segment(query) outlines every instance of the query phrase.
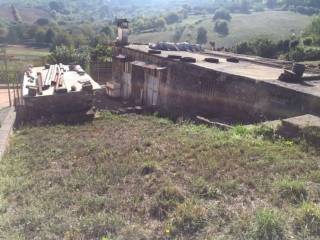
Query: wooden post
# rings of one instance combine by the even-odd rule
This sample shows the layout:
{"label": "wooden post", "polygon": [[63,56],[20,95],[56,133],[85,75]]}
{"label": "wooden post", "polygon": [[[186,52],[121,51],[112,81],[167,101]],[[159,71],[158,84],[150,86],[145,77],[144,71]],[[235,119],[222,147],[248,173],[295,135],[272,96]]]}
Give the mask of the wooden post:
{"label": "wooden post", "polygon": [[10,107],[12,106],[11,94],[10,87],[10,83],[8,69],[7,59],[6,48],[4,48],[4,55],[5,69],[7,81],[8,95]]}

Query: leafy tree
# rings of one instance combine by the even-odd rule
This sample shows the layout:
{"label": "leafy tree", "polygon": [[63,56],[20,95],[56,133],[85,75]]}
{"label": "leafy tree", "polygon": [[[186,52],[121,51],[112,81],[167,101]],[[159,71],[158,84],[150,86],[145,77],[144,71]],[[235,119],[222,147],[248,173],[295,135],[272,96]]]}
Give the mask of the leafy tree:
{"label": "leafy tree", "polygon": [[36,25],[37,24],[41,26],[44,26],[49,24],[49,19],[45,18],[40,18],[36,21]]}
{"label": "leafy tree", "polygon": [[197,36],[197,43],[200,44],[206,44],[208,40],[207,37],[207,30],[205,28],[201,27],[199,29],[198,27]]}
{"label": "leafy tree", "polygon": [[69,33],[65,32],[60,32],[56,37],[54,44],[56,46],[66,45],[67,46],[71,46],[73,45],[73,41],[72,37]]}
{"label": "leafy tree", "polygon": [[222,35],[228,35],[229,33],[228,22],[224,20],[218,20],[215,22],[214,31]]}
{"label": "leafy tree", "polygon": [[47,43],[54,43],[56,39],[56,33],[50,28],[49,28],[46,33],[45,38]]}
{"label": "leafy tree", "polygon": [[179,42],[179,39],[180,41],[182,35],[185,30],[185,26],[183,27],[177,27],[173,36],[173,41],[175,42]]}
{"label": "leafy tree", "polygon": [[107,62],[111,60],[112,56],[112,49],[111,47],[107,47],[100,44],[98,44],[93,50],[92,48],[91,55],[91,60],[97,62]]}
{"label": "leafy tree", "polygon": [[277,0],[267,0],[266,2],[266,6],[271,9],[275,8],[277,5]]}
{"label": "leafy tree", "polygon": [[221,19],[229,21],[231,20],[231,16],[229,11],[227,9],[221,8],[219,9],[217,9],[214,14],[213,20]]}
{"label": "leafy tree", "polygon": [[81,65],[83,68],[87,68],[87,67],[90,62],[90,53],[89,48],[85,47],[80,48],[76,49],[75,48],[62,45],[63,46],[58,46],[52,51],[50,56],[49,57],[51,63],[75,64]]}
{"label": "leafy tree", "polygon": [[44,30],[40,28],[36,31],[35,35],[35,39],[37,43],[45,43],[46,41],[46,34],[45,30]]}
{"label": "leafy tree", "polygon": [[172,24],[178,22],[180,19],[178,14],[174,13],[169,13],[169,14],[165,16],[166,23],[168,24]]}
{"label": "leafy tree", "polygon": [[257,38],[253,43],[255,54],[259,56],[264,57],[270,58],[275,56],[276,54],[276,49],[277,51],[276,45],[274,42],[266,38]]}

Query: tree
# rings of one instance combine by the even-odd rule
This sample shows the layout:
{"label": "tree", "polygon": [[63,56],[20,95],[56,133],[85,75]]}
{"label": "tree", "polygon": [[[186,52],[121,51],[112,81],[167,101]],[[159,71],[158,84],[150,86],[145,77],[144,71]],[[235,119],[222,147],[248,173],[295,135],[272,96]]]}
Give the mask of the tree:
{"label": "tree", "polygon": [[249,13],[250,11],[250,5],[248,1],[249,0],[241,0],[240,9],[241,12],[244,13]]}
{"label": "tree", "polygon": [[230,12],[227,10],[223,8],[219,8],[221,9],[217,9],[214,14],[213,20],[221,19],[225,20],[230,21],[231,17]]}
{"label": "tree", "polygon": [[266,6],[271,9],[275,8],[277,5],[277,0],[267,0],[266,2]]}
{"label": "tree", "polygon": [[80,65],[84,68],[88,68],[87,67],[90,62],[90,53],[89,48],[85,47],[80,48],[76,49],[75,48],[62,45],[63,46],[57,46],[51,53],[49,57],[51,63],[55,63],[55,64],[59,63],[68,64],[76,64]]}
{"label": "tree", "polygon": [[54,43],[56,38],[56,33],[50,28],[49,28],[46,33],[45,36],[46,42],[49,43]]}
{"label": "tree", "polygon": [[228,35],[229,33],[228,22],[224,20],[217,20],[214,27],[214,31],[222,35]]}
{"label": "tree", "polygon": [[270,58],[275,56],[277,49],[276,44],[272,41],[266,38],[258,38],[252,43],[254,48],[255,54],[259,56],[264,57]]}
{"label": "tree", "polygon": [[207,39],[207,30],[205,28],[201,27],[199,29],[198,27],[197,36],[197,43],[200,44],[206,44],[208,40]]}
{"label": "tree", "polygon": [[37,24],[41,26],[44,26],[49,24],[49,19],[45,18],[40,18],[36,21],[36,25]]}
{"label": "tree", "polygon": [[165,21],[166,19],[167,24],[171,24],[175,23],[179,21],[179,17],[178,14],[174,13],[169,13],[169,14],[165,16]]}

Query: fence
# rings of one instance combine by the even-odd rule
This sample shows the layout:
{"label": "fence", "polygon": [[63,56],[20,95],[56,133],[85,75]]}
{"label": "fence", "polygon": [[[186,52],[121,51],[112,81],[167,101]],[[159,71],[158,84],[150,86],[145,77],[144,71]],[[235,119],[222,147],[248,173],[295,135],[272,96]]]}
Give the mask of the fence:
{"label": "fence", "polygon": [[103,62],[105,63],[97,62],[92,62],[90,65],[90,69],[89,73],[94,80],[100,84],[106,84],[106,82],[111,80],[112,76],[112,62]]}
{"label": "fence", "polygon": [[18,59],[13,57],[6,54],[6,48],[1,48],[0,51],[0,88],[7,91],[7,95],[3,92],[1,92],[1,98],[8,98],[9,106],[15,106],[23,104],[22,91],[22,87],[23,71],[25,63],[23,61],[17,60]]}

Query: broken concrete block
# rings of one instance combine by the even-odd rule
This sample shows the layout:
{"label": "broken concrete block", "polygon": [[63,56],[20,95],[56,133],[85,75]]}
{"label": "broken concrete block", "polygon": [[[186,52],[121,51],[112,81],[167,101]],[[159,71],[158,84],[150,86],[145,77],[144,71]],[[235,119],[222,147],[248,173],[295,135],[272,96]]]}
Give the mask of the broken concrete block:
{"label": "broken concrete block", "polygon": [[304,115],[287,119],[282,120],[282,124],[277,132],[281,135],[288,138],[297,138],[302,137],[306,139],[308,141],[312,141],[312,143],[320,144],[320,117],[312,115],[306,114],[308,115]]}

